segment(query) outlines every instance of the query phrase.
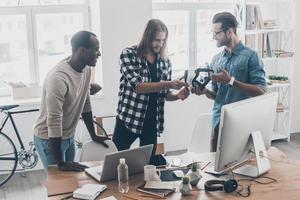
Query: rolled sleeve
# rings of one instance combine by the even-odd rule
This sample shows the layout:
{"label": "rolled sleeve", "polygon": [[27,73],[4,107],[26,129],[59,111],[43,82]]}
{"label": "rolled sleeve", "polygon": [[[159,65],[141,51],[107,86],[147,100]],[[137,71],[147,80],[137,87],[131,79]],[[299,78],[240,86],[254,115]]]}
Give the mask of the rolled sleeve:
{"label": "rolled sleeve", "polygon": [[54,77],[53,76],[51,81],[47,83],[48,85],[47,87],[45,99],[47,112],[47,118],[48,136],[51,137],[62,137],[62,130],[63,110],[63,106],[65,99],[65,95],[67,91],[67,86],[65,82],[58,76]]}
{"label": "rolled sleeve", "polygon": [[257,53],[258,52],[254,52],[249,61],[249,83],[254,84],[260,86],[264,91],[266,88],[266,83],[264,67],[262,60],[259,57]]}
{"label": "rolled sleeve", "polygon": [[83,109],[82,113],[85,113],[93,111],[92,110],[90,98],[90,96],[88,93],[87,96]]}
{"label": "rolled sleeve", "polygon": [[124,49],[126,50],[123,50],[120,56],[120,71],[121,73],[129,83],[131,87],[135,90],[138,85],[142,82],[142,78],[140,74],[140,67],[135,64],[136,62],[136,57],[133,53],[133,51],[129,49]]}

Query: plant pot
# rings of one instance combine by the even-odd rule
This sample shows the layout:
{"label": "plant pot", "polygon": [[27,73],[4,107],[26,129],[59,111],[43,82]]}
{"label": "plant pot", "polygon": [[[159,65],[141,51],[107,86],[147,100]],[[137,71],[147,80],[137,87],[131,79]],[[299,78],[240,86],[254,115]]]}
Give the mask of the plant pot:
{"label": "plant pot", "polygon": [[193,186],[197,186],[197,185],[201,179],[203,177],[199,174],[201,173],[197,170],[197,171],[189,173],[188,175],[190,179],[190,184]]}
{"label": "plant pot", "polygon": [[189,182],[188,184],[184,184],[181,182],[179,187],[180,191],[182,194],[183,195],[190,195],[192,188],[191,184]]}

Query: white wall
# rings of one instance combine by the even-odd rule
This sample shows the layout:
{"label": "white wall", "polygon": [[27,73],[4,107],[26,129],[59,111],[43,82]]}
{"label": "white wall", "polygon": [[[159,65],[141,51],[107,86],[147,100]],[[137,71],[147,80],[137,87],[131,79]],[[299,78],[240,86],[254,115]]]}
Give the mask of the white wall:
{"label": "white wall", "polygon": [[119,87],[119,79],[120,75],[119,68],[119,57],[122,49],[126,47],[137,43],[146,23],[152,16],[152,0],[128,0],[124,1],[116,0],[100,0],[100,21],[101,27],[100,36],[102,52],[102,70],[104,75],[103,78],[103,90],[104,98],[99,100],[94,106],[94,113],[100,115],[115,114],[116,112],[118,87]]}
{"label": "white wall", "polygon": [[295,26],[295,46],[296,50],[294,55],[295,61],[293,72],[293,86],[292,91],[293,89],[292,96],[292,111],[291,132],[293,133],[300,132],[300,95],[299,91],[300,83],[300,67],[299,69],[300,63],[300,40],[299,36],[300,32],[300,25],[298,21],[300,18],[300,11],[299,13],[300,5],[300,1],[296,1],[295,12],[295,17],[296,21]]}

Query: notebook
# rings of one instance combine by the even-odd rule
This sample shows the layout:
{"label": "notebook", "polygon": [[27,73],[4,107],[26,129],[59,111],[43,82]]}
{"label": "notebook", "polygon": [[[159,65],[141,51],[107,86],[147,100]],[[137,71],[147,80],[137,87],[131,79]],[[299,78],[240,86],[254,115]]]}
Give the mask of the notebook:
{"label": "notebook", "polygon": [[73,197],[76,198],[90,200],[96,199],[100,194],[102,192],[106,189],[107,189],[107,187],[106,185],[94,184],[86,184],[80,188],[76,189],[73,193]]}

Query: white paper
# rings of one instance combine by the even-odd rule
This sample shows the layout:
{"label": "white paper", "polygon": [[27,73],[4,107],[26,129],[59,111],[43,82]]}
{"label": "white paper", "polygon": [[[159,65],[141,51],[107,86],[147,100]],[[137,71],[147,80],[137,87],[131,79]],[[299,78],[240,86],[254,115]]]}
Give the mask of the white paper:
{"label": "white paper", "polygon": [[87,184],[77,189],[73,192],[73,197],[77,198],[86,199],[94,199],[103,191],[108,187],[106,185],[94,184]]}

